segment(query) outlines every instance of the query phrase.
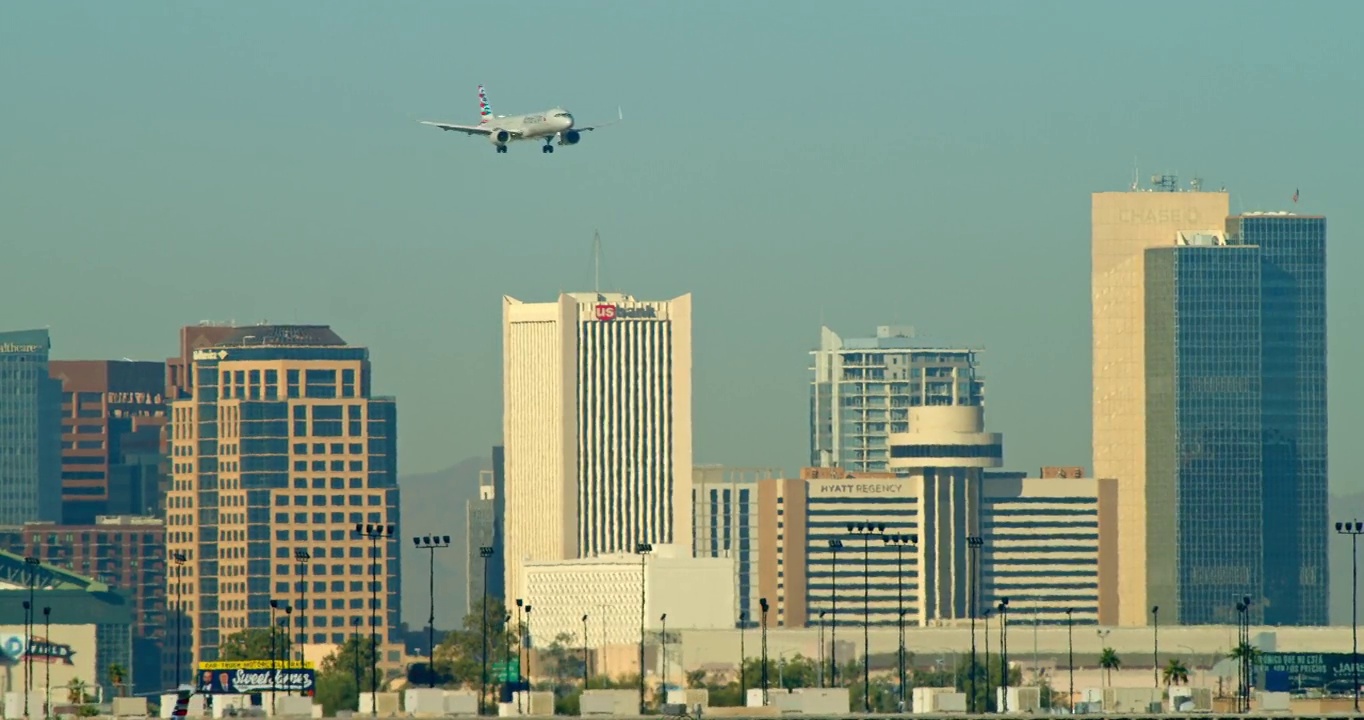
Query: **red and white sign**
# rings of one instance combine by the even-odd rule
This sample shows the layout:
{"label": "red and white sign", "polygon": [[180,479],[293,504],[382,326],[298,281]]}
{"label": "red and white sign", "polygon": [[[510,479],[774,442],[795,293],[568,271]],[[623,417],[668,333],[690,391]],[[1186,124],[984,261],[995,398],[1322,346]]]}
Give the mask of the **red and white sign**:
{"label": "red and white sign", "polygon": [[595,317],[601,321],[609,321],[614,320],[616,316],[617,306],[613,304],[597,304],[595,307]]}

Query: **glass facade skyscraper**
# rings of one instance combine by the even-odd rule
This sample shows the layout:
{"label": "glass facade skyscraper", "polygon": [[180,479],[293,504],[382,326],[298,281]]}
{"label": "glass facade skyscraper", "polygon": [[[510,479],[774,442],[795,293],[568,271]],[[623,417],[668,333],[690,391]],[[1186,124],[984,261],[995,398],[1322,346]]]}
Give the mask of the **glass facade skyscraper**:
{"label": "glass facade skyscraper", "polygon": [[46,329],[0,332],[0,525],[19,525],[33,521],[59,522],[61,518],[61,385],[49,375],[50,336]]}
{"label": "glass facade skyscraper", "polygon": [[1147,472],[1149,603],[1167,611],[1162,617],[1181,624],[1232,623],[1233,602],[1244,594],[1259,599],[1263,582],[1261,517],[1264,509],[1261,488],[1260,416],[1261,412],[1259,254],[1255,248],[1208,244],[1147,250],[1146,254]]}
{"label": "glass facade skyscraper", "polygon": [[1262,517],[1265,577],[1263,622],[1277,625],[1318,625],[1326,623],[1328,590],[1326,532],[1328,520],[1327,443],[1326,286],[1325,280],[1326,218],[1280,214],[1249,214],[1229,218],[1227,228],[1228,241],[1258,247],[1260,256],[1263,493],[1265,512]]}
{"label": "glass facade skyscraper", "polygon": [[1253,622],[1278,625],[1322,625],[1327,621],[1326,511],[1325,219],[1277,213],[1229,217],[1225,233],[1180,233],[1176,246],[1146,250],[1147,475],[1149,604],[1173,609],[1171,620],[1183,624],[1232,623],[1236,598],[1251,597]]}

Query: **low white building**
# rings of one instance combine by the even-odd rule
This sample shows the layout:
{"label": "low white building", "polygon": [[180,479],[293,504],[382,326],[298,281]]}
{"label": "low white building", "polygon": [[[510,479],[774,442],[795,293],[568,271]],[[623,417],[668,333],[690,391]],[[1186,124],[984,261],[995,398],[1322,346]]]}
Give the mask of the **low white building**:
{"label": "low white building", "polygon": [[640,642],[641,602],[646,635],[662,630],[664,613],[668,630],[719,630],[736,628],[734,573],[734,558],[693,558],[683,546],[657,545],[648,554],[617,554],[561,561],[526,561],[522,567],[523,602],[533,609],[524,616],[534,648],[546,648],[561,635],[570,636],[569,646],[582,647],[584,630],[588,647]]}

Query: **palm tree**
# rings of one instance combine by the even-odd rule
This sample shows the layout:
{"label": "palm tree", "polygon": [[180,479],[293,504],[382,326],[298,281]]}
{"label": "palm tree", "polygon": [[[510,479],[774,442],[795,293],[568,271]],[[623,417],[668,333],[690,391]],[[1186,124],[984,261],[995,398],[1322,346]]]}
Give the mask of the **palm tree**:
{"label": "palm tree", "polygon": [[1111,686],[1111,672],[1115,669],[1120,669],[1121,665],[1121,660],[1114,649],[1110,647],[1103,648],[1099,661],[1101,668],[1106,671],[1106,684]]}
{"label": "palm tree", "polygon": [[85,692],[84,694],[85,683],[78,678],[73,678],[70,682],[68,688],[68,700],[71,704],[80,705],[84,703]]}
{"label": "palm tree", "polygon": [[[1253,668],[1259,661],[1262,652],[1256,647],[1249,643],[1244,642],[1237,645],[1228,655],[1229,658],[1235,660],[1245,663],[1248,667]],[[1241,691],[1245,692],[1244,687]]]}
{"label": "palm tree", "polygon": [[120,663],[111,663],[107,670],[110,682],[118,696],[126,696],[126,670]]}
{"label": "palm tree", "polygon": [[1180,659],[1175,658],[1171,658],[1167,666],[1163,671],[1164,680],[1167,686],[1174,684],[1187,684],[1189,679],[1189,670]]}
{"label": "palm tree", "polygon": [[1261,652],[1258,648],[1249,643],[1241,643],[1231,651],[1228,656],[1231,659],[1239,660],[1244,659],[1248,660],[1253,665],[1260,659]]}

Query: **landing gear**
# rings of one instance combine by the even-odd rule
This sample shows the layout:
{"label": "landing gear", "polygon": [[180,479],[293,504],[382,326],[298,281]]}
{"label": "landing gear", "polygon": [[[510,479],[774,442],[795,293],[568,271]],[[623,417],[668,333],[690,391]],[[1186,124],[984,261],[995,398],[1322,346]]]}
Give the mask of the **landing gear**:
{"label": "landing gear", "polygon": [[497,145],[496,148],[496,153],[503,154],[507,153],[508,149],[506,145]]}
{"label": "landing gear", "polygon": [[554,145],[547,143],[542,147],[542,153],[546,153],[546,154],[554,152]]}

